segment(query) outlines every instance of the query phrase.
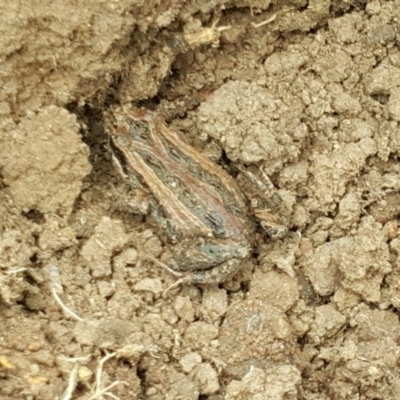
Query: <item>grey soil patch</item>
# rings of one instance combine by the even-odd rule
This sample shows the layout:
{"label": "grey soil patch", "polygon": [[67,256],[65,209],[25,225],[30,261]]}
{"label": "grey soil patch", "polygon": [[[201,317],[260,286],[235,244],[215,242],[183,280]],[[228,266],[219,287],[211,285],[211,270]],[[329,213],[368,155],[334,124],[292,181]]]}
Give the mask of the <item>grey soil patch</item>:
{"label": "grey soil patch", "polygon": [[[0,50],[0,399],[106,399],[194,399],[371,400],[400,398],[399,364],[400,356],[400,245],[398,223],[400,212],[400,58],[398,38],[400,15],[400,1],[286,3],[263,1],[184,2],[177,0],[158,2],[113,1],[55,2],[34,5],[2,1]],[[166,246],[160,233],[150,223],[128,186],[113,169],[101,114],[114,102],[140,104],[163,111],[170,126],[188,142],[231,171],[242,165],[257,164],[270,176],[284,201],[290,233],[283,240],[271,241],[259,230],[254,240],[254,253],[235,277],[218,286],[178,286],[163,297],[162,292],[176,281],[174,277],[148,258],[159,258]],[[208,40],[209,27],[229,27]],[[205,44],[192,45],[187,38],[199,33]]]}

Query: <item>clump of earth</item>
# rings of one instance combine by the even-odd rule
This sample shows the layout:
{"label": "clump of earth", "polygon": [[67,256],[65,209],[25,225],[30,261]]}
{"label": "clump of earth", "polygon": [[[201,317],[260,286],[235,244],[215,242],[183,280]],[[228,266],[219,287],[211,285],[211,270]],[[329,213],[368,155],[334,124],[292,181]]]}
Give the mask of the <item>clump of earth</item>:
{"label": "clump of earth", "polygon": [[[0,147],[0,399],[12,399],[170,399],[380,399],[400,399],[399,366],[400,247],[398,221],[400,210],[400,55],[396,41],[400,8],[396,1],[359,3],[321,2],[317,4],[258,1],[246,2],[146,2],[70,2],[28,5],[4,3],[1,26]],[[156,262],[168,245],[149,222],[148,214],[137,212],[132,189],[113,167],[103,116],[113,104],[150,108],[164,115],[168,125],[186,141],[231,173],[250,166],[259,168],[272,180],[285,206],[289,235],[273,242],[257,227],[252,253],[235,276],[220,285],[180,285],[164,293],[177,279]]]}

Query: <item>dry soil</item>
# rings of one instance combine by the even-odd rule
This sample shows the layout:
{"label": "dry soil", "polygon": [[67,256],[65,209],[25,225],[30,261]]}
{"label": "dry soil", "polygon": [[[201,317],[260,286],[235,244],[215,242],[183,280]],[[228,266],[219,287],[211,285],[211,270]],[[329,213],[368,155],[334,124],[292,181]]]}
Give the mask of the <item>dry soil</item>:
{"label": "dry soil", "polygon": [[[240,1],[167,0],[1,1],[0,32],[0,399],[141,399],[394,400],[400,398],[400,240],[398,221],[400,210],[400,56],[399,47],[400,1],[256,0]],[[161,296],[176,278],[142,255],[159,257],[166,243],[146,222],[146,216],[135,214],[130,189],[113,168],[104,130],[103,112],[116,102],[162,110],[169,125],[187,141],[223,165],[260,165],[276,185],[287,209],[289,233],[283,240],[271,241],[258,230],[253,255],[234,278],[218,286],[180,286]]]}

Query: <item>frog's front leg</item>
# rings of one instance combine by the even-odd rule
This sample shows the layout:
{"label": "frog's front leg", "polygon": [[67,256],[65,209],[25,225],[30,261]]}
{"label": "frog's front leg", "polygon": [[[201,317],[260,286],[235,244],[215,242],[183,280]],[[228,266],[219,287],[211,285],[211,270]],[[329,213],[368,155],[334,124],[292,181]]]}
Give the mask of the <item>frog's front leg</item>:
{"label": "frog's front leg", "polygon": [[283,217],[287,212],[279,195],[277,190],[269,178],[261,168],[253,167],[249,167],[246,169],[241,169],[237,177],[237,182],[248,199],[251,207],[255,216],[264,230],[271,239],[282,239],[288,233],[287,222],[283,223]]}

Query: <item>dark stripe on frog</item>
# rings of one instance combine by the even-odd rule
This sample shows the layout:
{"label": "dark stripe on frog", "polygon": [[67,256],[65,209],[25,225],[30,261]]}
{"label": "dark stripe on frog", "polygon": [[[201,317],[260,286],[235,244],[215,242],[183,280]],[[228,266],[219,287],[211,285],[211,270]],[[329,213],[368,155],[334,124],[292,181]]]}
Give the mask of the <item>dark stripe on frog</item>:
{"label": "dark stripe on frog", "polygon": [[[230,237],[245,240],[249,236],[251,229],[250,221],[244,214],[245,206],[242,198],[231,177],[223,171],[215,164],[180,139],[175,132],[169,130],[157,115],[146,110],[134,111],[123,110],[123,114],[117,111],[114,115],[117,123],[114,132],[111,136],[117,143],[126,159],[124,167],[128,176],[137,176],[142,178],[142,182],[153,194],[165,215],[176,228],[172,231],[179,232],[183,235],[211,237],[215,235],[220,235],[225,238]],[[181,156],[191,163],[184,169],[171,158],[170,146],[187,151]],[[194,177],[190,175],[189,169],[198,163],[198,170],[202,171],[201,175],[211,182],[206,184],[200,181],[200,172]],[[161,139],[161,135],[174,139],[168,141],[172,145],[167,145]],[[168,188],[166,174],[168,169],[172,180]],[[140,165],[139,160],[146,155],[153,160],[148,159]],[[182,188],[182,196],[176,197],[178,185]],[[134,123],[131,132],[127,119]],[[186,196],[190,192],[195,201],[190,202],[190,196]],[[151,169],[147,163],[153,163]],[[205,198],[208,203],[204,208]],[[206,171],[212,171],[209,175]]]}
{"label": "dark stripe on frog", "polygon": [[[193,147],[185,142],[173,131],[167,127],[162,119],[157,114],[148,112],[148,118],[151,114],[152,118],[148,121],[138,120],[130,115],[129,133],[134,141],[138,141],[143,145],[142,150],[146,149],[148,153],[152,153],[154,146],[157,146],[160,156],[170,157],[171,155],[180,164],[184,159],[189,169],[196,173],[201,170],[217,189],[224,187],[229,197],[223,201],[227,207],[236,206],[236,210],[243,210],[246,204],[240,195],[240,191],[231,177],[218,165],[213,162]],[[224,191],[220,191],[224,197]],[[158,135],[158,131],[163,136]]]}
{"label": "dark stripe on frog", "polygon": [[204,165],[213,176],[218,176],[224,186],[234,199],[240,208],[244,208],[245,204],[244,199],[240,196],[240,191],[237,187],[231,176],[218,165],[202,154],[196,149],[182,140],[176,133],[163,124],[161,125],[160,131],[167,141],[171,143],[184,154],[199,165]]}
{"label": "dark stripe on frog", "polygon": [[205,223],[210,222],[214,228],[216,222],[225,227],[225,233],[224,237],[239,237],[244,235],[244,230],[249,230],[250,226],[246,213],[246,205],[239,189],[231,176],[218,165],[213,162],[194,148],[183,141],[178,135],[163,124],[157,130],[163,134],[163,137],[157,137],[160,146],[164,151],[167,156],[167,160],[172,159],[176,161],[172,165],[186,165],[186,168],[178,170],[185,174],[185,180],[190,182],[192,188],[195,195],[199,190],[202,183],[206,186],[203,196],[198,197],[198,203],[204,202],[206,197],[213,193],[215,196],[209,208],[214,209],[216,204],[222,206],[211,214],[210,212],[203,214],[200,209],[196,215],[201,219],[206,217]]}
{"label": "dark stripe on frog", "polygon": [[[170,201],[163,209],[164,214],[168,215],[173,222],[174,216],[169,212],[168,208],[173,202],[177,202],[183,206],[190,214],[190,218],[183,224],[187,225],[192,220],[196,218],[205,227],[211,230],[213,236],[222,237],[226,237],[226,222],[222,214],[225,210],[220,198],[215,198],[215,189],[211,192],[206,187],[203,191],[199,189],[202,184],[197,178],[192,182],[192,186],[197,184],[197,192],[201,192],[204,197],[201,200],[199,195],[195,196],[195,190],[191,188],[188,176],[181,178],[179,172],[163,158],[157,158],[154,152],[149,153],[142,151],[135,151],[144,161],[145,165],[149,166],[159,179],[160,184],[168,187],[172,192],[175,198],[169,197]],[[147,182],[146,186],[153,192],[154,196],[158,197],[154,190],[155,188]],[[207,197],[209,204],[205,206],[204,202]],[[193,231],[191,232],[195,237],[198,232]],[[186,173],[183,169],[181,174]],[[172,170],[175,169],[175,174]]]}
{"label": "dark stripe on frog", "polygon": [[114,145],[119,148],[119,154],[123,160],[123,167],[125,167],[127,175],[133,173],[139,175],[145,185],[153,194],[157,199],[166,215],[175,223],[184,234],[189,235],[195,232],[207,236],[212,236],[212,231],[199,221],[194,218],[192,213],[184,207],[182,203],[176,198],[172,190],[163,183],[158,177],[152,168],[150,168],[139,154],[136,147],[148,148],[137,141],[133,141],[124,136],[128,134],[126,130],[120,129],[112,136],[115,141]]}
{"label": "dark stripe on frog", "polygon": [[[190,156],[197,151],[187,144],[181,145],[183,143],[180,139],[174,140],[174,152],[177,156],[180,148],[190,148],[190,154],[184,154],[177,160],[171,159],[171,151],[168,144],[155,132],[164,132],[164,128],[169,131],[163,124],[161,128],[158,124],[150,129],[148,137],[149,146],[132,140],[132,151],[137,153],[144,160],[146,165],[151,165],[153,170],[161,181],[170,188],[177,197],[177,201],[185,206],[192,215],[191,219],[195,217],[212,230],[215,236],[224,237],[241,237],[246,229],[247,219],[243,211],[245,206],[241,198],[237,196],[235,191],[229,189],[235,184],[230,176],[218,166],[198,153],[194,159]],[[195,163],[201,172],[194,176],[192,171]],[[208,165],[212,165],[212,170],[209,174]],[[148,185],[150,190],[154,193],[154,188]],[[235,204],[235,200],[240,200],[240,204]],[[203,174],[203,182],[199,176]],[[163,209],[167,215],[169,210]],[[192,203],[189,198],[194,198]],[[195,231],[192,236],[197,236]],[[209,177],[210,183],[206,182]]]}

